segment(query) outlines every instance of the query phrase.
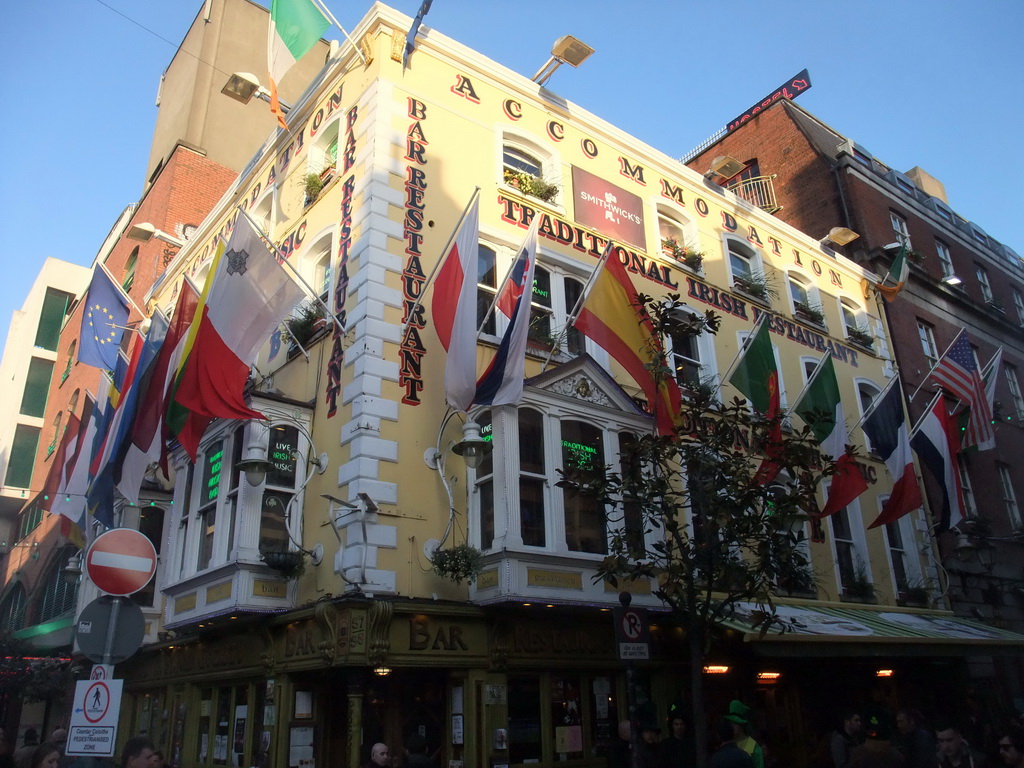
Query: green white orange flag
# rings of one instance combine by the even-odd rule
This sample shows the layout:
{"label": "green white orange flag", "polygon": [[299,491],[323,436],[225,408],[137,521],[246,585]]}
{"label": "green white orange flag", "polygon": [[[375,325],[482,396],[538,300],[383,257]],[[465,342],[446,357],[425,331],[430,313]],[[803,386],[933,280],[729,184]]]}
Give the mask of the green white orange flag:
{"label": "green white orange flag", "polygon": [[909,271],[909,263],[907,247],[904,243],[900,248],[885,278],[881,282],[876,283],[876,287],[886,301],[891,301],[902,289],[907,279]]}
{"label": "green white orange flag", "polygon": [[833,360],[830,354],[825,356],[814,371],[803,393],[793,407],[793,411],[801,417],[811,430],[824,453],[836,463],[836,473],[832,478],[826,505],[820,516],[827,516],[843,508],[867,489],[867,483],[852,457],[846,451],[848,434]]}
{"label": "green white orange flag", "polygon": [[270,22],[268,34],[268,62],[271,111],[275,114],[281,127],[287,130],[287,126],[278,96],[278,85],[289,69],[311,49],[330,26],[330,22],[311,0],[272,0]]}
{"label": "green white orange flag", "polygon": [[765,437],[765,457],[754,479],[755,483],[770,483],[781,469],[779,451],[782,443],[781,422],[780,380],[770,336],[767,319],[761,319],[753,336],[748,342],[729,380],[770,423],[770,431]]}
{"label": "green white orange flag", "polygon": [[[251,419],[264,417],[245,403],[245,388],[252,363],[273,332],[304,296],[302,288],[294,281],[260,237],[246,216],[239,216],[227,247],[211,268],[208,287],[204,289],[204,301],[191,325],[196,334],[179,380],[175,401],[193,413],[212,418]],[[194,459],[198,444],[186,445],[179,434],[179,440]]]}
{"label": "green white orange flag", "polygon": [[604,267],[598,266],[599,272],[573,325],[607,351],[642,388],[654,416],[658,433],[664,435],[672,433],[680,408],[681,398],[678,386],[671,376],[655,376],[652,369],[661,355],[660,341],[655,335],[653,324],[642,304],[625,267],[613,249],[604,261]]}

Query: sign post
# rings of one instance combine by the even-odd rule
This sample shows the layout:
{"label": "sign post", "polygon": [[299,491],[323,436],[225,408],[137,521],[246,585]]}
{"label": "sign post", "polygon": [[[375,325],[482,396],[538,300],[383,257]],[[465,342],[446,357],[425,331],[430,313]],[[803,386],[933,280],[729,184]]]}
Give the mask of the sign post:
{"label": "sign post", "polygon": [[115,748],[116,735],[123,681],[119,680],[87,680],[77,682],[65,753],[71,755],[86,755],[102,757],[113,757]]}

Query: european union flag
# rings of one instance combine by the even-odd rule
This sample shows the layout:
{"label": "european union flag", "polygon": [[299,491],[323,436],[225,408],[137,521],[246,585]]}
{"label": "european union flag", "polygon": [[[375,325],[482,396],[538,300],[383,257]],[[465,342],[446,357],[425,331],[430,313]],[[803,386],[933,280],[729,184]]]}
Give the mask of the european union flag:
{"label": "european union flag", "polygon": [[112,371],[117,366],[118,350],[129,315],[129,305],[125,296],[103,268],[96,266],[88,291],[83,312],[78,351],[79,362]]}

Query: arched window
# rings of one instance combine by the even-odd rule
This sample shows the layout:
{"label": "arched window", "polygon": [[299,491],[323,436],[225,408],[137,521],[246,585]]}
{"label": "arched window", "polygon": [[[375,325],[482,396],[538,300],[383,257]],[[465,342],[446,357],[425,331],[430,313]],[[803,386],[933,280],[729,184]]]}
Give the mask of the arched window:
{"label": "arched window", "polygon": [[557,204],[560,181],[560,165],[558,160],[546,146],[517,132],[505,130],[501,138],[501,177],[503,182],[523,194],[528,195],[549,203]]}
{"label": "arched window", "polygon": [[664,206],[658,205],[658,214],[659,240],[662,255],[666,258],[685,265],[695,271],[700,269],[702,264],[702,255],[697,244],[696,234],[691,223],[675,211]]}
{"label": "arched window", "polygon": [[74,609],[76,604],[78,582],[70,583],[65,577],[64,570],[70,558],[78,552],[78,548],[73,545],[67,545],[57,552],[47,571],[41,596],[41,602],[38,623],[43,623],[58,617],[65,613]]}
{"label": "arched window", "polygon": [[796,273],[790,273],[788,279],[789,290],[794,314],[798,319],[824,327],[824,315],[817,288],[808,278]]}
{"label": "arched window", "polygon": [[753,248],[738,239],[727,237],[726,242],[729,269],[733,286],[747,295],[768,304],[770,291],[760,256]]}
{"label": "arched window", "polygon": [[24,587],[21,583],[15,583],[0,604],[0,631],[7,632],[14,632],[23,628],[25,623],[26,605],[26,595]]}
{"label": "arched window", "polygon": [[132,251],[125,265],[123,278],[122,287],[126,293],[130,293],[135,280],[136,268],[138,260],[139,248],[137,245]]}
{"label": "arched window", "polygon": [[77,344],[77,340],[72,340],[68,347],[68,357],[65,369],[62,374],[61,383],[62,383],[69,377],[72,367],[74,364]]}
{"label": "arched window", "polygon": [[[881,393],[881,389],[873,383],[866,381],[857,381],[857,392],[861,416],[867,413],[871,406]],[[868,435],[864,432],[864,437],[865,445],[869,451],[872,449]]]}
{"label": "arched window", "polygon": [[495,249],[481,243],[478,248],[478,279],[477,302],[477,328],[484,322],[482,332],[492,336],[497,335],[497,324],[494,312],[489,312],[496,299],[497,287],[497,255]]}
{"label": "arched window", "polygon": [[69,414],[73,414],[76,412],[80,396],[80,389],[76,389],[69,400],[67,409]]}
{"label": "arched window", "polygon": [[[684,394],[695,389],[700,385],[710,383],[708,380],[713,376],[713,342],[709,334],[677,332],[670,334],[668,341],[669,361],[675,373],[675,377]],[[702,316],[698,312],[689,307],[679,307],[678,312],[690,316],[696,323]]]}

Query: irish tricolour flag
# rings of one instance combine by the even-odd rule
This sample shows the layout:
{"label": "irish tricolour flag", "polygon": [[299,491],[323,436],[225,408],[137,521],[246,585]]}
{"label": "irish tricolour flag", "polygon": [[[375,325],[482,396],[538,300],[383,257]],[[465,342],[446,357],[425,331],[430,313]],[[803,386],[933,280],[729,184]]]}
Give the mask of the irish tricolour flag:
{"label": "irish tricolour flag", "polygon": [[276,115],[282,128],[288,129],[278,98],[278,85],[289,69],[311,49],[329,27],[330,23],[311,0],[272,0],[268,42],[268,63],[272,112]]}
{"label": "irish tricolour flag", "polygon": [[833,359],[830,354],[824,357],[813,373],[803,393],[792,410],[801,417],[811,430],[824,453],[836,463],[827,502],[820,516],[827,516],[840,510],[866,490],[867,484],[852,457],[846,451],[848,436]]}

